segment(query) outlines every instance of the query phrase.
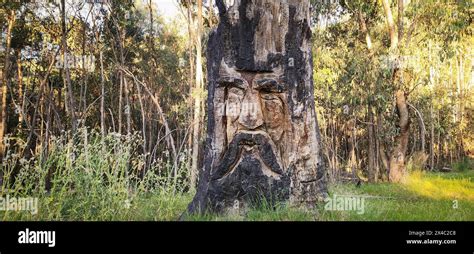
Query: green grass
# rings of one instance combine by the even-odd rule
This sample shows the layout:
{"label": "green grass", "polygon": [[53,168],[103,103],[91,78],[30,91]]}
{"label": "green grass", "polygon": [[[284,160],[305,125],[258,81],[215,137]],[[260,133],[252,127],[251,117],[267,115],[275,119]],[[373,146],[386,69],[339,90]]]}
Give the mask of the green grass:
{"label": "green grass", "polygon": [[[351,220],[374,221],[382,220],[385,221],[421,221],[425,220],[444,221],[453,221],[474,220],[474,194],[473,171],[462,173],[441,173],[427,174],[415,173],[409,176],[405,183],[399,184],[382,183],[378,184],[370,184],[364,185],[360,188],[349,187],[350,193],[354,193],[357,195],[368,195],[373,197],[366,199],[365,206],[365,213],[361,215],[354,212],[348,211],[340,212],[336,215],[326,211],[319,220]],[[457,199],[457,209],[452,207]]]}
{"label": "green grass", "polygon": [[[189,218],[191,220],[208,220],[212,221],[233,220],[260,221],[474,221],[474,170],[446,173],[414,173],[409,176],[404,183],[397,184],[387,183],[364,184],[359,188],[350,184],[330,185],[330,196],[339,195],[358,196],[365,197],[364,214],[359,214],[355,211],[329,211],[324,208],[324,204],[319,204],[316,209],[304,210],[286,206],[280,206],[275,209],[265,207],[251,210],[244,216],[218,216],[208,215]],[[454,200],[457,200],[457,208],[453,208]]]}
{"label": "green grass", "polygon": [[[349,184],[330,185],[330,196],[337,195],[361,196],[365,197],[365,206],[363,214],[359,214],[355,211],[329,211],[324,209],[324,204],[320,204],[314,209],[304,209],[282,205],[272,208],[265,206],[248,211],[245,215],[233,215],[219,216],[214,214],[196,215],[186,218],[191,221],[429,221],[474,221],[474,170],[463,172],[414,174],[405,183],[397,184],[388,183],[364,184],[359,188]],[[92,195],[78,197],[74,195],[67,197],[45,195],[39,198],[39,213],[35,215],[25,212],[0,212],[0,217],[4,220],[131,220],[151,221],[177,220],[192,198],[192,194],[186,193],[173,194],[170,190],[152,191],[152,192],[129,194],[129,198],[124,198],[101,199]],[[453,208],[453,199],[458,201],[458,209]]]}
{"label": "green grass", "polygon": [[[355,211],[328,211],[324,209],[324,204],[320,204],[314,209],[304,209],[282,205],[272,208],[266,206],[250,210],[244,215],[233,215],[219,216],[214,214],[196,215],[186,218],[191,221],[428,221],[474,221],[474,171],[470,171],[451,173],[436,173],[416,174],[413,179],[401,184],[382,183],[372,184],[364,184],[359,188],[349,184],[330,185],[330,196],[339,195],[361,196],[365,197],[365,206],[363,214],[359,214]],[[111,199],[106,193],[103,200],[93,194],[87,196],[57,196],[45,195],[40,197],[39,204],[39,213],[35,215],[25,212],[0,212],[0,217],[4,220],[130,220],[152,221],[177,220],[192,198],[192,194],[182,193],[173,194],[168,190],[129,194],[120,199],[119,194]],[[453,208],[453,199],[458,201],[458,209]]]}

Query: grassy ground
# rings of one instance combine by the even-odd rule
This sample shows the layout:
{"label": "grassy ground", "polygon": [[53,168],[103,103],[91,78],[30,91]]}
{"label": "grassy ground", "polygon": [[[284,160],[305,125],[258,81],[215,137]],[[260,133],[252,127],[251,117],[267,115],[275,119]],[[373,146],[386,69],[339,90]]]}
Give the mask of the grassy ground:
{"label": "grassy ground", "polygon": [[[414,172],[401,184],[382,183],[374,184],[364,184],[359,187],[347,184],[330,186],[330,196],[353,196],[364,197],[364,213],[360,214],[357,210],[345,211],[338,211],[326,210],[324,204],[319,205],[315,210],[309,211],[288,207],[279,207],[275,209],[263,208],[249,211],[245,216],[217,216],[209,215],[190,218],[192,220],[218,220],[281,221],[409,221],[426,221],[430,220],[439,221],[474,221],[474,170],[469,170],[464,172],[442,173],[428,173]],[[457,204],[457,208],[453,207]]]}
{"label": "grassy ground", "polygon": [[[26,160],[17,153],[9,151],[0,166],[0,172],[4,173],[4,180],[0,186],[0,221],[36,220],[41,221],[92,221],[131,220],[152,221],[177,220],[192,198],[193,194],[182,192],[188,178],[187,162],[183,159],[175,173],[170,160],[164,160],[156,163],[142,178],[140,173],[143,168],[144,158],[133,153],[141,143],[138,135],[122,137],[110,134],[103,138],[99,133],[93,131],[88,134],[88,142],[81,140],[81,136],[77,136],[78,142],[75,146],[70,139],[56,138],[46,158],[40,157]],[[219,216],[211,214],[188,217],[189,220],[219,221],[226,220],[273,221],[343,221],[358,220],[381,221],[443,220],[447,221],[466,220],[474,221],[474,164],[472,159],[453,164],[454,173],[428,173],[412,172],[403,183],[397,184],[384,183],[372,184],[363,184],[359,188],[352,184],[333,185],[329,187],[330,197],[361,197],[364,202],[363,210],[328,210],[324,202],[309,211],[283,205],[273,208],[263,206],[249,211],[245,215]],[[14,198],[37,198],[37,212],[23,211],[4,211],[5,201],[7,197]],[[10,182],[11,176],[16,169],[15,181]]]}
{"label": "grassy ground", "polygon": [[[4,182],[0,189],[0,221],[35,220],[43,221],[80,220],[94,221],[129,220],[155,221],[176,220],[185,209],[192,197],[192,193],[182,193],[179,188],[183,183],[166,175],[159,177],[150,170],[142,181],[127,173],[127,167],[138,172],[141,164],[130,159],[130,146],[112,139],[106,144],[111,147],[103,150],[101,145],[93,144],[90,148],[79,150],[73,164],[68,151],[69,145],[57,146],[43,163],[29,163],[13,156],[2,165],[4,172],[11,172],[14,165],[23,164],[14,184]],[[397,221],[430,220],[445,221],[474,220],[474,170],[470,167],[450,173],[425,173],[417,172],[411,173],[403,183],[397,184],[384,183],[372,184],[362,184],[359,188],[352,184],[330,185],[330,196],[362,197],[364,201],[364,211],[333,211],[325,209],[324,202],[311,210],[304,210],[282,205],[276,208],[263,207],[249,211],[244,215],[220,216],[212,214],[188,217],[189,220],[219,221],[226,220],[273,221],[348,221],[352,220],[383,221],[393,220]],[[7,197],[33,197],[38,199],[38,213],[26,211],[2,211],[2,201]],[[51,176],[51,168],[55,168],[56,173]],[[184,175],[186,170],[180,170]]]}
{"label": "grassy ground", "polygon": [[[315,210],[304,210],[291,207],[281,206],[275,209],[263,208],[251,210],[245,215],[219,216],[209,214],[191,217],[187,220],[222,221],[232,220],[261,221],[396,221],[421,221],[425,220],[446,221],[453,221],[474,220],[474,170],[464,172],[446,173],[412,173],[404,183],[400,184],[381,183],[375,184],[364,184],[359,187],[351,184],[343,184],[330,186],[330,196],[353,196],[364,197],[364,214],[359,214],[356,210],[350,211],[327,211],[322,203]],[[149,221],[176,220],[192,198],[192,194],[173,194],[171,190],[164,190],[132,195],[122,195],[118,193],[90,193],[86,195],[76,195],[72,193],[62,196],[45,195],[40,197],[39,204],[39,212],[34,215],[28,212],[0,212],[0,220],[142,220]],[[454,200],[457,200],[457,208],[453,208]]]}

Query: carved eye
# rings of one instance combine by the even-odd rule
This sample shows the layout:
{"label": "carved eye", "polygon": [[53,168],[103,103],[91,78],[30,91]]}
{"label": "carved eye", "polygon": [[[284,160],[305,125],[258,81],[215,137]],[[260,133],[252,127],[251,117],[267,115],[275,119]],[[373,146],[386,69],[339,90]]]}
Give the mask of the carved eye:
{"label": "carved eye", "polygon": [[241,89],[234,87],[230,87],[228,91],[228,98],[229,102],[240,102],[244,95],[244,91]]}
{"label": "carved eye", "polygon": [[261,96],[261,98],[268,101],[269,100],[273,100],[280,101],[280,99],[277,95],[269,93],[262,93]]}
{"label": "carved eye", "polygon": [[278,114],[282,112],[283,112],[283,103],[279,97],[275,94],[269,93],[263,93],[262,92],[261,97],[265,106],[266,111],[270,114]]}
{"label": "carved eye", "polygon": [[240,88],[244,85],[244,81],[241,79],[232,77],[224,76],[218,80],[219,87],[229,87],[233,86],[236,87],[240,87]]}
{"label": "carved eye", "polygon": [[276,80],[272,79],[263,79],[256,81],[257,85],[257,89],[265,93],[281,93],[285,91],[285,89],[284,84],[281,83]]}

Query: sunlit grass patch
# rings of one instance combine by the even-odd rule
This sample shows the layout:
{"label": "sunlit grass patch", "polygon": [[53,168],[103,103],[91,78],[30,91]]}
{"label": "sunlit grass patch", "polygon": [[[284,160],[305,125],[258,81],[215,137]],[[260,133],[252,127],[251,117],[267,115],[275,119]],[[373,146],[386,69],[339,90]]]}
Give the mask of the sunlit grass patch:
{"label": "sunlit grass patch", "polygon": [[[411,180],[415,179],[418,182],[412,182],[408,181],[404,184],[384,183],[363,184],[358,188],[353,184],[340,184],[330,186],[330,195],[352,195],[366,197],[364,213],[360,214],[354,211],[326,211],[321,206],[317,220],[330,221],[466,221],[470,221],[474,220],[474,203],[471,197],[474,190],[472,187],[474,170],[469,171],[446,173],[425,173],[415,175]],[[446,185],[446,192],[442,191]],[[416,192],[413,189],[420,188]]]}
{"label": "sunlit grass patch", "polygon": [[438,200],[443,199],[447,199],[454,200],[452,199],[474,201],[474,182],[471,181],[471,178],[447,178],[440,175],[428,175],[424,172],[416,171],[408,175],[404,184],[404,185],[408,190],[413,192],[420,196],[427,197]]}

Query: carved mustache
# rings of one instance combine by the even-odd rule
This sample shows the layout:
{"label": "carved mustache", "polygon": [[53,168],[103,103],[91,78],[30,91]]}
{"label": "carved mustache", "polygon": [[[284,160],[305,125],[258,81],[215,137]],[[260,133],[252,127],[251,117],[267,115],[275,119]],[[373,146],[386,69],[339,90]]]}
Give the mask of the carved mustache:
{"label": "carved mustache", "polygon": [[249,146],[253,146],[257,148],[258,153],[265,165],[269,167],[271,171],[280,175],[283,174],[283,170],[277,160],[273,147],[273,142],[268,134],[263,132],[243,132],[237,134],[232,140],[220,163],[215,170],[211,175],[211,180],[217,180],[222,178],[229,173],[234,169],[235,165],[241,156],[242,151],[245,145]]}

